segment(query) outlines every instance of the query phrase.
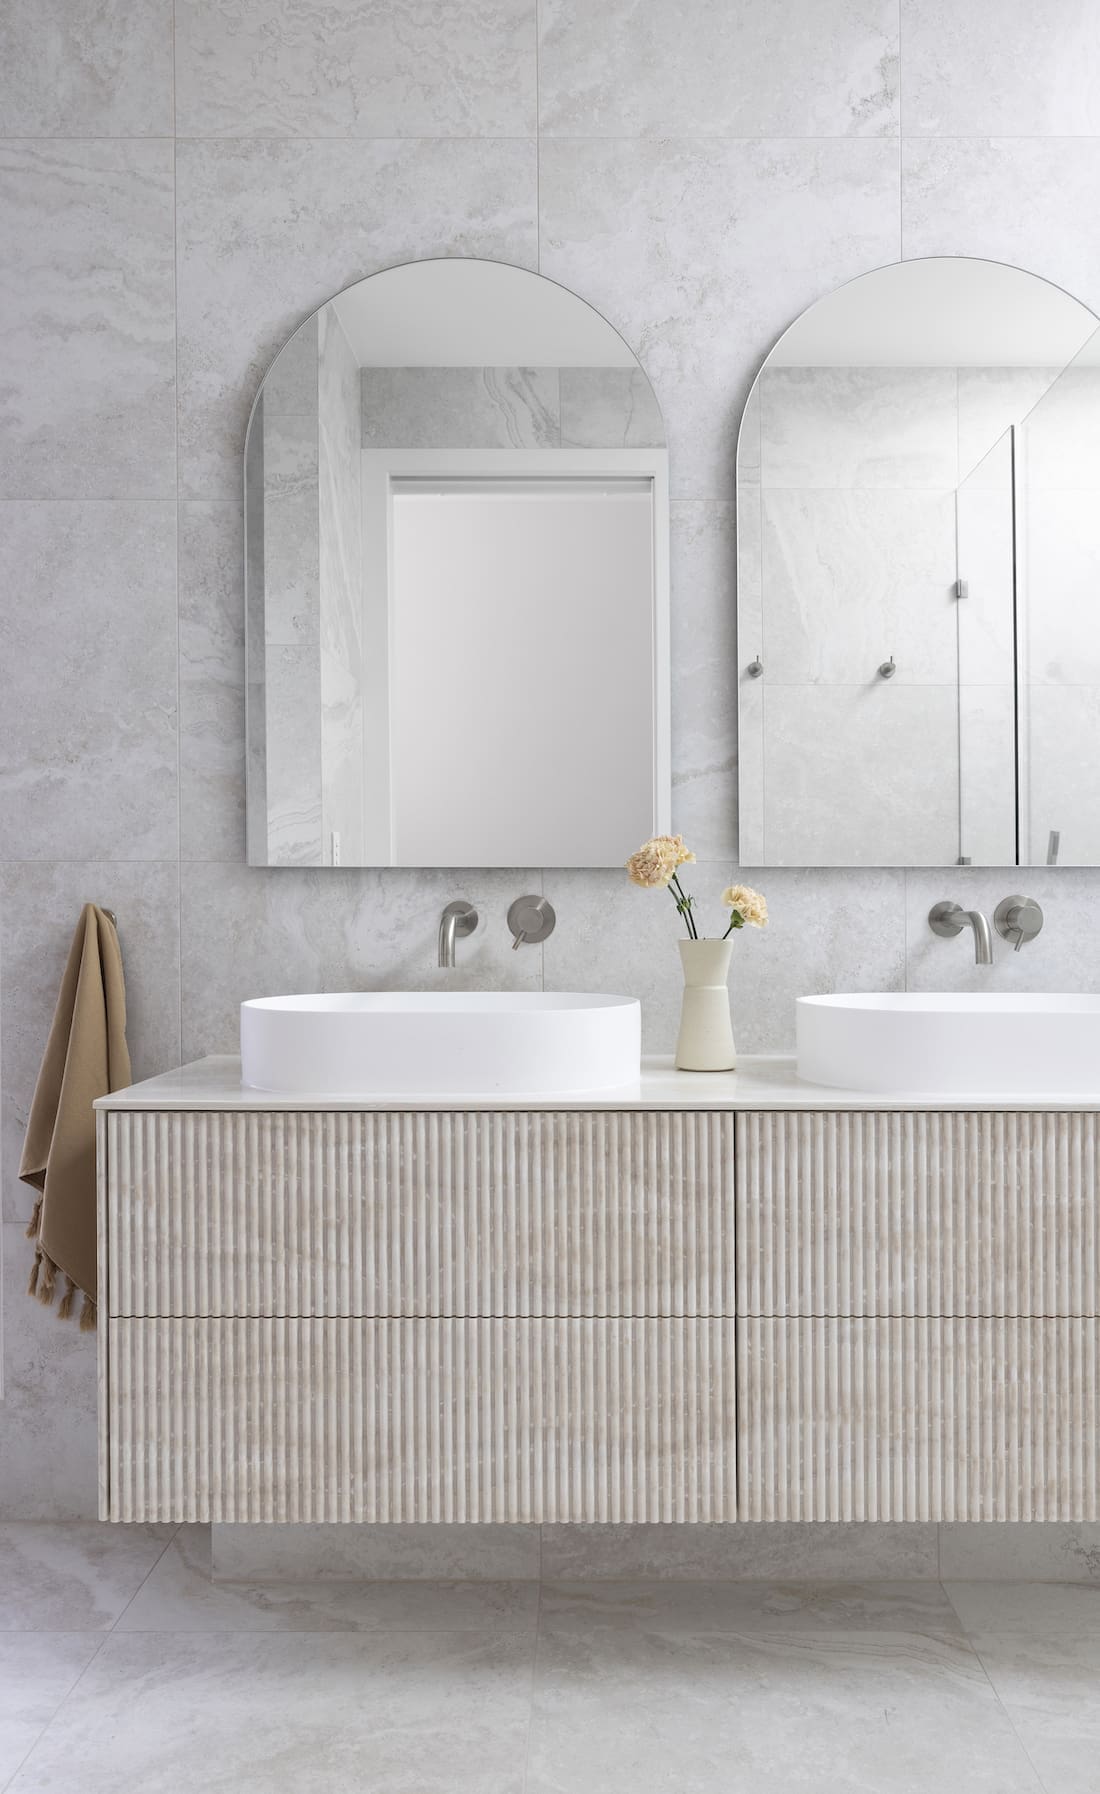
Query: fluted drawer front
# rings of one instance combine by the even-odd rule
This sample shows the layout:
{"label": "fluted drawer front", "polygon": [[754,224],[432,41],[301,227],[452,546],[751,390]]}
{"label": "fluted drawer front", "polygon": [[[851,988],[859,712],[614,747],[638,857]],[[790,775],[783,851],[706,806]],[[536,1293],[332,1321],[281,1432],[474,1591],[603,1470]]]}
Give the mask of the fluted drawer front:
{"label": "fluted drawer front", "polygon": [[738,1313],[766,1316],[1100,1316],[1100,1188],[1099,1115],[1088,1113],[776,1113],[741,1114],[736,1121],[738,1261]]}
{"label": "fluted drawer front", "polygon": [[736,1519],[733,1321],[365,1321],[113,1320],[109,1323],[104,1517],[123,1521],[715,1521]]}
{"label": "fluted drawer front", "polygon": [[724,1315],[733,1312],[733,1128],[731,1115],[658,1113],[132,1113],[109,1115],[109,1300],[111,1314],[204,1316]]}
{"label": "fluted drawer front", "polygon": [[1077,1320],[754,1320],[737,1323],[740,1517],[751,1520],[911,1521],[1094,1520],[1100,1514],[1097,1411],[1100,1326]]}

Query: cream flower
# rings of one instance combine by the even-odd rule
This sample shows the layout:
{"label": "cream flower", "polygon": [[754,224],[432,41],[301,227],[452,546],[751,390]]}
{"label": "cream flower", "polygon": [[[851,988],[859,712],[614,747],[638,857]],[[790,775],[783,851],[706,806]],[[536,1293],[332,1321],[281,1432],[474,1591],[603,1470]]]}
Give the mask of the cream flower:
{"label": "cream flower", "polygon": [[763,895],[750,887],[742,885],[732,885],[722,893],[722,904],[733,912],[731,919],[731,927],[739,927],[746,924],[759,928],[766,927],[768,920],[767,902]]}
{"label": "cream flower", "polygon": [[635,852],[625,864],[632,883],[645,888],[659,888],[668,886],[680,865],[695,861],[695,855],[685,847],[682,836],[654,836]]}

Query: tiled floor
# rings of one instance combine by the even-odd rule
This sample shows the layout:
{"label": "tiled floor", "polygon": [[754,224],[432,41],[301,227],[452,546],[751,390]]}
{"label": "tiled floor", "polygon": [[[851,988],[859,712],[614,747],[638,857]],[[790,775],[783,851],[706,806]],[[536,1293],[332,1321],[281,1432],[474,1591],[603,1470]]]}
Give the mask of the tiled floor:
{"label": "tiled floor", "polygon": [[254,1586],[211,1582],[208,1535],[201,1529],[0,1525],[0,1788],[18,1794],[74,1788],[92,1794],[580,1794],[1018,1794],[1097,1794],[1100,1774],[1100,1586],[912,1581],[851,1584],[708,1582],[321,1583]]}

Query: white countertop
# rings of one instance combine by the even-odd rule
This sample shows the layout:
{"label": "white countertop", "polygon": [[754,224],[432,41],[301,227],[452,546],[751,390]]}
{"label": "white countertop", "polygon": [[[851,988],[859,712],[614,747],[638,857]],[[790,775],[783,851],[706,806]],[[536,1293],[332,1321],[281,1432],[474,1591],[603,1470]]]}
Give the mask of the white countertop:
{"label": "white countertop", "polygon": [[798,1078],[793,1057],[742,1057],[734,1072],[700,1073],[677,1071],[671,1058],[646,1058],[637,1083],[595,1094],[530,1097],[503,1094],[327,1097],[323,1094],[287,1096],[241,1086],[239,1058],[227,1055],[207,1057],[99,1099],[94,1107],[105,1110],[378,1111],[474,1111],[760,1110],[1091,1111],[1100,1109],[1100,1090],[1093,1096],[1048,1094],[1038,1097],[922,1093],[918,1095],[847,1090],[806,1083]]}

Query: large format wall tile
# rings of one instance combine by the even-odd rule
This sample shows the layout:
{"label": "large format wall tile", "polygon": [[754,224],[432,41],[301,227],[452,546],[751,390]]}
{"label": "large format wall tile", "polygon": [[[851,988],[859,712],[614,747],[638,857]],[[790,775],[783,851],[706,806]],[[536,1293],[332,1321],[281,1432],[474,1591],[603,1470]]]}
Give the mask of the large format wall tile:
{"label": "large format wall tile", "polygon": [[178,129],[194,136],[431,137],[520,135],[534,132],[536,87],[535,0],[450,0],[443,8],[427,0],[381,5],[372,0],[222,0],[176,0]]}
{"label": "large format wall tile", "polygon": [[526,140],[436,141],[391,139],[366,142],[181,142],[177,148],[181,482],[192,497],[226,498],[238,491],[244,421],[266,364],[306,314],[344,286],[379,269],[408,259],[444,255],[482,256],[531,267],[536,255],[536,163],[534,143]]}
{"label": "large format wall tile", "polygon": [[179,654],[181,858],[240,862],[245,852],[244,640],[243,551],[240,508],[237,504],[192,502],[181,506],[179,525]]}
{"label": "large format wall tile", "polygon": [[173,151],[170,142],[0,142],[0,240],[5,246],[0,278],[0,326],[5,342],[5,376],[0,392],[0,497],[156,497],[174,493]]}
{"label": "large format wall tile", "polygon": [[905,256],[967,255],[1011,263],[1058,283],[1087,306],[1100,304],[1100,238],[1080,225],[1093,209],[1100,184],[1100,137],[1075,141],[1020,137],[907,139],[902,150],[902,192]]}
{"label": "large format wall tile", "polygon": [[540,66],[541,127],[548,135],[612,137],[678,135],[745,137],[814,137],[891,134],[898,129],[897,9],[887,0],[772,0],[764,7],[731,6],[727,0],[681,0],[679,5],[639,5],[636,0],[542,0]]}
{"label": "large format wall tile", "polygon": [[1058,5],[1053,11],[1024,0],[916,0],[901,0],[904,69],[902,122],[905,132],[924,137],[940,135],[1070,136],[1100,134],[1100,91],[1095,77],[1100,51],[1100,13],[1090,4]]}
{"label": "large format wall tile", "polygon": [[671,505],[672,829],[683,834],[699,857],[707,861],[736,858],[737,777],[736,675],[735,662],[734,511],[729,502],[678,500]]}
{"label": "large format wall tile", "polygon": [[957,377],[954,368],[779,367],[766,369],[760,381],[761,443],[761,482],[770,487],[953,488],[958,476],[957,433]]}
{"label": "large format wall tile", "polygon": [[734,448],[741,407],[758,366],[780,332],[805,306],[841,282],[898,255],[898,150],[893,142],[738,142],[699,139],[543,141],[540,154],[541,271],[571,287],[600,309],[622,333],[651,377],[668,426],[673,493],[728,498],[733,482]]}
{"label": "large format wall tile", "polygon": [[[907,986],[915,990],[1013,991],[1100,991],[1100,964],[1094,951],[1097,877],[1095,872],[1064,867],[1049,869],[1044,866],[995,870],[951,867],[943,871],[911,871],[907,876]],[[972,934],[969,929],[952,941],[933,935],[926,920],[932,905],[943,898],[984,911],[990,920],[1000,899],[1021,891],[1038,902],[1045,913],[1042,933],[1016,953],[1010,944],[994,936],[994,964],[990,967],[975,966]]]}
{"label": "large format wall tile", "polygon": [[177,853],[175,505],[159,502],[0,503],[0,600],[5,648],[0,676],[0,859],[165,859]]}
{"label": "large format wall tile", "polygon": [[0,8],[0,137],[124,137],[170,135],[173,128],[172,0],[61,0],[7,0]]}
{"label": "large format wall tile", "polygon": [[[514,951],[504,918],[512,898],[541,889],[541,875],[534,871],[301,869],[185,864],[182,869],[184,1059],[239,1050],[239,1003],[248,997],[299,992],[374,988],[423,989],[539,988],[542,960],[538,948]],[[455,897],[472,902],[480,915],[476,934],[457,943],[457,967],[443,970],[437,964],[438,925],[442,908]]]}

